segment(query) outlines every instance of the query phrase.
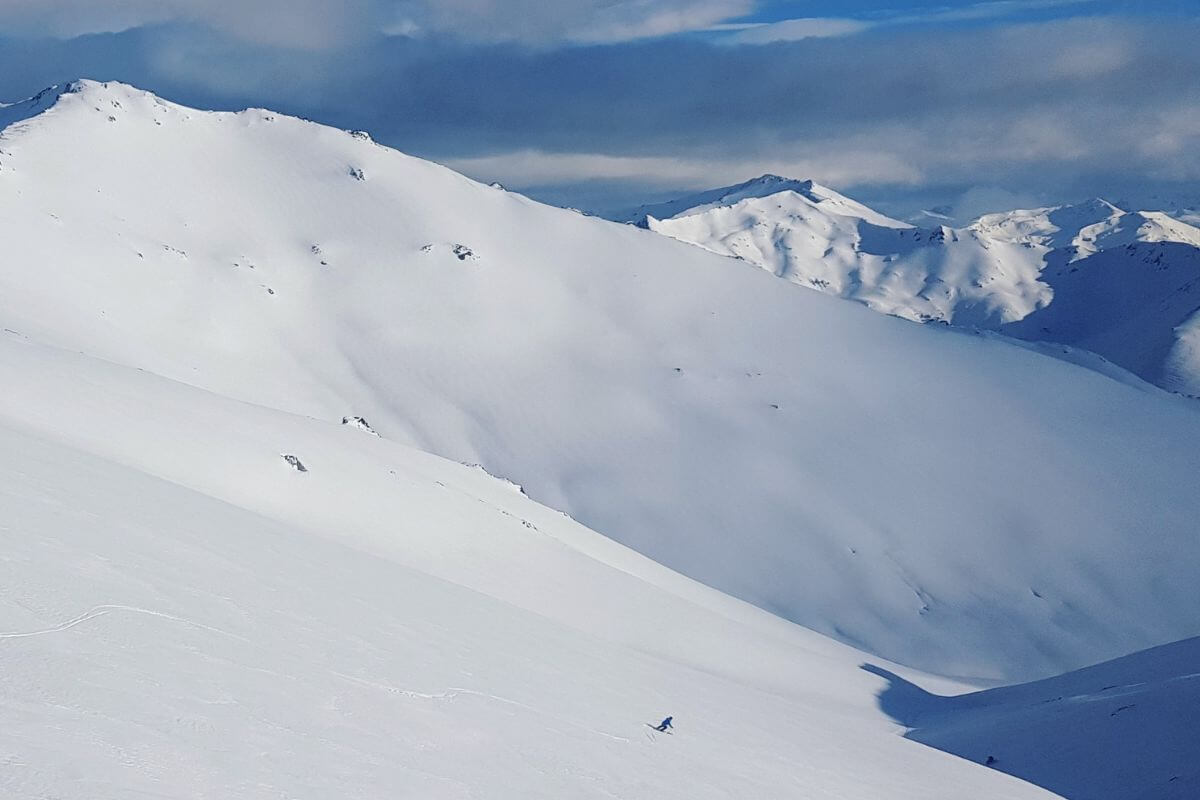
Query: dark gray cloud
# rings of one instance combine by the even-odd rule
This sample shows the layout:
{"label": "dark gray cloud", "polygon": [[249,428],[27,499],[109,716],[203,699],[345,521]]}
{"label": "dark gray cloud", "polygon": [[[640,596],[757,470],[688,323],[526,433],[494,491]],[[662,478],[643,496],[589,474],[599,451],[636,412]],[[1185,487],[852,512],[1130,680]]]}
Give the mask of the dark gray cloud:
{"label": "dark gray cloud", "polygon": [[62,78],[81,75],[130,81],[180,101],[211,107],[269,106],[345,127],[368,128],[380,141],[563,203],[593,207],[746,178],[763,170],[814,178],[878,201],[923,204],[969,198],[1069,199],[1078,195],[1193,192],[1200,174],[1200,21],[1095,18],[957,29],[877,28],[847,36],[735,46],[688,36],[608,45],[533,47],[517,43],[474,44],[443,36],[371,36],[350,47],[248,46],[243,38],[205,26],[172,24],[65,40],[0,41],[0,93],[14,99]]}

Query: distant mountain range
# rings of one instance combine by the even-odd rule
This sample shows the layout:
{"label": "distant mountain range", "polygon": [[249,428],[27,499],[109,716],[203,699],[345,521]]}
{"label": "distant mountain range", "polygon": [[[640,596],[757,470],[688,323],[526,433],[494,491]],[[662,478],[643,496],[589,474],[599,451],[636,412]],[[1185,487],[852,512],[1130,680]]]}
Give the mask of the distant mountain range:
{"label": "distant mountain range", "polygon": [[1166,211],[1131,211],[1101,199],[1070,205],[988,214],[961,228],[945,224],[939,210],[927,212],[920,226],[892,219],[817,183],[766,175],[748,182],[641,208],[625,220],[721,254],[744,259],[795,283],[863,303],[876,310],[911,320],[988,328],[1026,341],[1058,343],[1090,351],[1168,390],[1200,396],[1200,230],[1196,213],[1181,205]]}

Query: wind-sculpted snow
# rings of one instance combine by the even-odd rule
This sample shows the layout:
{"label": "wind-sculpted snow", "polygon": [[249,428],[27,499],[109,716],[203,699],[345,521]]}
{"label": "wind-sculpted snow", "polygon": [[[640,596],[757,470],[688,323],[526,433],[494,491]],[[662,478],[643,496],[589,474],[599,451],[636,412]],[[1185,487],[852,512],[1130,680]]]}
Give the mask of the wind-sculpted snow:
{"label": "wind-sculpted snow", "polygon": [[742,185],[761,187],[761,192],[718,190],[662,206],[670,217],[647,217],[645,224],[657,232],[756,264],[793,282],[863,303],[876,310],[912,320],[991,328],[1028,341],[1051,341],[1091,350],[1149,381],[1178,392],[1200,395],[1200,364],[1195,331],[1200,328],[1200,229],[1160,212],[1127,212],[1101,199],[1075,205],[986,215],[965,228],[911,226],[885,217],[822,186],[775,178]]}
{"label": "wind-sculpted snow", "polygon": [[[384,440],[411,444],[520,484],[531,497],[691,577],[874,653],[944,674],[1028,679],[1200,632],[1196,584],[1200,415],[1189,401],[1119,382],[992,338],[906,323],[813,292],[785,291],[763,271],[642,230],[543,206],[343,132],[262,110],[220,115],[187,109],[123,85],[83,83],[49,109],[0,135],[0,243],[0,322],[25,337],[154,373],[238,400],[330,421],[360,414]],[[262,456],[281,481],[327,476],[321,462],[292,441],[277,441]],[[878,225],[872,234],[921,253],[914,229]],[[379,440],[336,426],[365,447]],[[308,471],[291,469],[282,455],[294,455]],[[242,501],[261,491],[247,479]]]}
{"label": "wind-sculpted snow", "polygon": [[[1043,790],[903,739],[875,702],[885,682],[858,669],[864,655],[673,573],[531,500],[484,473],[327,421],[308,419],[232,400],[140,371],[37,345],[9,334],[0,338],[0,439],[0,587],[0,746],[5,800],[216,797],[237,800],[409,797],[440,799],[794,797],[1027,800],[1052,797]],[[673,713],[677,734],[659,738],[646,725]],[[296,472],[278,458],[283,447],[303,458],[308,471]]]}

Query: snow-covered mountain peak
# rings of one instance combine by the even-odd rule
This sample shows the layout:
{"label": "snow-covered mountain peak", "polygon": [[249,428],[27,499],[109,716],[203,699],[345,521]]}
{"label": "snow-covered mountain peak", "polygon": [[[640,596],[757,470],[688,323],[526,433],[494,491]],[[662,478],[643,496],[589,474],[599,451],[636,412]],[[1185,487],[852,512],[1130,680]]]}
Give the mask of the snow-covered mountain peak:
{"label": "snow-covered mountain peak", "polygon": [[944,225],[912,229],[828,189],[813,186],[802,193],[792,189],[772,195],[743,199],[729,206],[712,203],[676,210],[672,218],[647,220],[648,227],[663,234],[751,262],[796,283],[860,301],[877,310],[918,321],[937,321],[997,328],[1021,338],[1082,346],[1168,389],[1200,395],[1200,347],[1192,343],[1200,333],[1200,229],[1166,212],[1128,211],[1100,197],[1074,204],[986,214],[962,229]]}
{"label": "snow-covered mountain peak", "polygon": [[812,180],[801,180],[770,174],[766,174],[742,183],[685,196],[668,202],[643,206],[626,219],[642,227],[651,227],[651,220],[659,221],[693,216],[717,209],[735,208],[744,203],[750,203],[757,213],[770,213],[769,209],[776,208],[775,216],[787,216],[795,214],[800,208],[817,208],[824,214],[833,214],[862,220],[885,227],[910,227],[905,223],[891,219],[835,191]]}
{"label": "snow-covered mountain peak", "polygon": [[818,185],[810,179],[800,179],[782,176],[770,173],[765,173],[757,177],[736,185],[728,187],[724,190],[727,198],[732,201],[750,196],[763,196],[781,191],[790,190],[802,193],[811,192]]}
{"label": "snow-covered mountain peak", "polygon": [[[11,140],[12,135],[32,125],[51,128],[66,136],[87,129],[94,135],[99,131],[112,131],[102,134],[108,137],[132,139],[149,134],[149,128],[191,123],[198,127],[218,126],[234,122],[244,127],[268,123],[310,131],[300,135],[315,140],[334,132],[355,141],[362,152],[372,149],[380,150],[367,132],[359,130],[341,131],[308,120],[254,107],[232,112],[200,110],[169,101],[150,91],[117,81],[99,81],[85,78],[48,87],[29,99],[0,107],[0,135]],[[120,129],[121,125],[132,126],[136,132]],[[395,156],[407,157],[397,151],[388,151]]]}
{"label": "snow-covered mountain peak", "polygon": [[1099,197],[1079,204],[987,214],[968,226],[983,236],[1007,242],[1032,245],[1052,250],[1061,248],[1071,250],[1070,262],[1089,257],[1105,249],[1141,243],[1173,242],[1200,247],[1200,229],[1163,212],[1151,211],[1128,211]]}
{"label": "snow-covered mountain peak", "polygon": [[7,115],[2,124],[10,124],[21,119],[38,115],[52,108],[62,110],[90,104],[94,107],[105,104],[112,106],[112,102],[153,99],[161,103],[167,103],[149,92],[120,82],[104,82],[85,78],[52,85],[26,99],[11,103],[0,103],[0,114]]}
{"label": "snow-covered mountain peak", "polygon": [[1099,197],[1077,204],[1016,210],[986,214],[971,223],[968,228],[986,237],[1018,244],[1029,244],[1053,248],[1070,245],[1080,232],[1098,226],[1111,225],[1127,213],[1123,210]]}
{"label": "snow-covered mountain peak", "polygon": [[793,179],[771,174],[765,174],[738,184],[686,195],[668,201],[644,205],[620,218],[644,228],[649,218],[661,219],[673,217],[678,213],[701,207],[710,207],[728,205],[749,197],[761,197],[789,190],[804,192],[811,191],[812,182]]}
{"label": "snow-covered mountain peak", "polygon": [[1155,211],[1142,211],[1137,213],[1142,219],[1142,223],[1138,229],[1137,240],[1145,242],[1177,242],[1194,246],[1200,248],[1200,225],[1176,218],[1165,212]]}
{"label": "snow-covered mountain peak", "polygon": [[1101,214],[1113,215],[1126,213],[1124,209],[1102,197],[1097,196],[1088,199],[1079,203],[1063,206],[1063,208],[1072,208],[1082,212],[1091,212]]}

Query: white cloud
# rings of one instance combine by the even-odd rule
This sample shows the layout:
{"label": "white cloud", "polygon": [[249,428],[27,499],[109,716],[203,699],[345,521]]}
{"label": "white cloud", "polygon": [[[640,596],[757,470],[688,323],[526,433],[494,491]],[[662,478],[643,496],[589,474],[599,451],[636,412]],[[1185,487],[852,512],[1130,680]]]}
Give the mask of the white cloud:
{"label": "white cloud", "polygon": [[893,16],[890,21],[908,23],[931,22],[964,21],[1001,18],[1026,12],[1073,6],[1094,4],[1095,0],[991,0],[984,2],[980,2],[937,9],[922,13]]}
{"label": "white cloud", "polygon": [[[497,180],[511,186],[543,187],[585,185],[590,181],[625,182],[651,188],[694,189],[730,184],[764,173],[811,179],[836,187],[875,186],[977,185],[983,182],[1003,182],[1043,186],[1048,176],[1084,176],[1092,174],[1136,174],[1161,180],[1181,181],[1200,178],[1200,111],[1185,102],[1157,113],[1119,120],[1113,109],[1071,114],[1051,109],[1007,109],[985,114],[974,108],[957,113],[938,112],[917,120],[884,122],[838,135],[781,138],[768,145],[742,147],[729,143],[729,150],[678,150],[629,156],[590,152],[548,152],[532,148],[489,155],[445,160],[450,167],[482,180]],[[997,198],[979,196],[962,200],[971,210],[993,204]]]}
{"label": "white cloud", "polygon": [[1033,11],[1091,4],[1096,0],[991,0],[986,2],[939,8],[913,13],[892,13],[863,18],[820,17],[787,19],[771,23],[716,25],[709,29],[715,32],[726,31],[731,33],[722,40],[730,44],[765,44],[814,38],[827,38],[853,35],[868,30],[881,27],[999,19]]}
{"label": "white cloud", "polygon": [[1155,177],[1172,180],[1200,180],[1200,107],[1189,105],[1173,109],[1165,109],[1155,116],[1147,134],[1135,142],[1136,152],[1152,165],[1150,171]]}
{"label": "white cloud", "polygon": [[625,0],[614,4],[600,4],[596,14],[582,17],[580,27],[569,37],[580,41],[611,42],[653,37],[704,29],[728,19],[744,16],[752,12],[756,4],[753,0],[686,0],[682,2],[666,2],[662,0]]}
{"label": "white cloud", "polygon": [[720,158],[663,156],[617,156],[595,153],[552,153],[528,149],[485,156],[447,160],[447,165],[471,177],[521,186],[549,186],[574,184],[586,181],[636,181],[641,184],[683,188],[705,188],[740,181],[755,175],[769,173],[812,179],[835,185],[848,185],[867,182],[917,184],[922,178],[920,171],[894,154],[851,147],[838,150],[827,144],[813,147],[816,152],[791,158],[739,157]]}
{"label": "white cloud", "polygon": [[765,44],[782,41],[796,41],[809,38],[823,38],[844,36],[858,33],[873,27],[873,23],[862,20],[835,18],[800,18],[784,20],[779,22],[738,26],[736,31],[723,40],[732,44]]}
{"label": "white cloud", "polygon": [[1077,42],[1067,43],[1047,60],[1047,76],[1069,78],[1095,78],[1118,71],[1130,63],[1134,57],[1133,47],[1127,42],[1116,40],[1100,42]]}
{"label": "white cloud", "polygon": [[409,0],[401,6],[403,16],[414,21],[423,28],[451,33],[478,40],[541,43],[568,41],[593,43],[627,41],[703,29],[725,20],[749,14],[757,4],[755,0],[553,0]]}

